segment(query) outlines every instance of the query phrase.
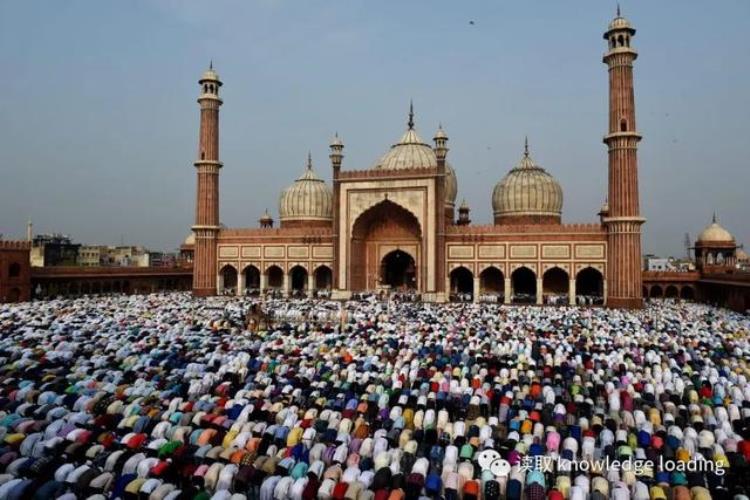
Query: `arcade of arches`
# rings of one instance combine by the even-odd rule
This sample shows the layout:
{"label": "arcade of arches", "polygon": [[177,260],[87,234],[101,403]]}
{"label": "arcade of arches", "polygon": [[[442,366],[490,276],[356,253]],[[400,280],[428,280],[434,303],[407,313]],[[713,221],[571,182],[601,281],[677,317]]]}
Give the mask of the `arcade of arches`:
{"label": "arcade of arches", "polygon": [[694,285],[690,284],[655,284],[651,285],[643,285],[643,298],[655,299],[670,298],[676,299],[677,298],[685,300],[696,300],[696,290]]}
{"label": "arcade of arches", "polygon": [[[605,292],[603,274],[598,270],[588,266],[577,273],[575,280],[571,280],[568,272],[559,267],[553,267],[545,271],[541,279],[538,279],[536,273],[527,267],[522,266],[514,270],[507,280],[501,270],[494,266],[485,267],[476,278],[471,270],[463,266],[458,266],[449,272],[451,299],[463,301],[469,297],[476,302],[498,302],[524,304],[560,304],[564,303],[577,304],[602,304]],[[574,291],[574,296],[570,297],[571,287]]]}
{"label": "arcade of arches", "polygon": [[258,295],[261,291],[268,290],[284,291],[293,294],[303,294],[311,292],[327,291],[331,289],[333,281],[332,271],[330,267],[325,265],[319,265],[311,275],[303,265],[295,265],[286,274],[279,265],[270,265],[263,274],[255,265],[247,265],[242,273],[238,273],[234,266],[229,264],[222,267],[218,276],[219,288],[223,294],[252,295]]}
{"label": "arcade of arches", "polygon": [[[477,277],[468,267],[458,266],[449,273],[450,295],[453,300],[464,300],[500,302],[511,304],[549,304],[574,303],[601,304],[605,293],[603,276],[597,269],[587,267],[579,271],[574,280],[570,279],[568,272],[559,267],[551,267],[544,272],[541,278],[530,268],[523,266],[516,268],[507,279],[501,270],[494,266],[485,267]],[[385,203],[356,225],[358,240],[352,243],[364,251],[351,253],[361,259],[362,268],[367,271],[367,282],[377,281],[377,286],[400,290],[417,288],[419,276],[416,260],[412,254],[398,247],[385,253],[379,261],[371,262],[369,258],[377,255],[377,251],[387,246],[383,241],[386,233],[391,235],[388,243],[400,242],[406,247],[410,242],[412,247],[418,245],[419,229],[415,219],[408,225],[391,224],[388,219],[377,218],[398,205]],[[263,274],[255,265],[249,265],[240,273],[231,265],[226,265],[220,270],[219,279],[221,290],[228,294],[256,294],[263,290],[274,290],[283,291],[291,295],[308,293],[331,289],[333,281],[331,268],[324,265],[318,266],[311,274],[303,265],[295,265],[286,273],[278,265],[270,265]],[[644,297],[680,297],[686,299],[694,298],[693,287],[669,287],[665,290],[656,285],[647,290],[644,286]],[[569,296],[573,287],[575,296]]]}

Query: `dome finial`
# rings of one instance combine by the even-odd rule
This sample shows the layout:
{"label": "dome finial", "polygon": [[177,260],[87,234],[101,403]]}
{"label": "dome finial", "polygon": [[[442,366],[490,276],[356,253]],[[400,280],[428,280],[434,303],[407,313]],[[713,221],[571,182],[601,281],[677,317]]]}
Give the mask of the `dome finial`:
{"label": "dome finial", "polygon": [[621,17],[621,13],[620,4],[618,1],[617,5],[617,9],[616,14],[617,12],[617,17]]}
{"label": "dome finial", "polygon": [[307,170],[312,170],[312,166],[311,151],[308,151],[307,164]]}
{"label": "dome finial", "polygon": [[210,60],[209,69],[211,69],[212,71],[213,67],[212,59]]}
{"label": "dome finial", "polygon": [[528,158],[529,156],[529,149],[528,136],[525,136],[524,151],[524,156]]}
{"label": "dome finial", "polygon": [[716,223],[717,221],[716,213],[715,211],[713,212],[712,223]]}
{"label": "dome finial", "polygon": [[410,100],[410,109],[409,114],[408,129],[411,130],[414,128],[414,115],[413,100]]}

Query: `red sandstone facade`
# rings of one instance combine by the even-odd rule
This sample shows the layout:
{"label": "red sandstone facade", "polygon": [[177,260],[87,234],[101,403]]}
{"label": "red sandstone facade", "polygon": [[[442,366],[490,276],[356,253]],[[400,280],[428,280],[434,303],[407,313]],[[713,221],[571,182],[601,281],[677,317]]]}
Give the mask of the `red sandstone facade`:
{"label": "red sandstone facade", "polygon": [[20,241],[6,241],[0,240],[0,303],[26,301],[30,300],[31,295],[30,262],[30,242]]}
{"label": "red sandstone facade", "polygon": [[19,302],[31,299],[31,279],[29,259],[29,253],[31,249],[31,243],[26,241],[6,241],[0,240],[0,303],[5,302]]}
{"label": "red sandstone facade", "polygon": [[604,140],[609,150],[609,207],[603,210],[599,224],[561,224],[562,192],[554,178],[531,160],[527,143],[522,160],[493,191],[494,225],[476,226],[469,223],[467,206],[462,206],[460,220],[455,220],[456,173],[447,161],[448,137],[440,126],[431,146],[423,143],[415,131],[413,108],[403,137],[370,169],[342,171],[344,145],[337,136],[329,147],[334,186],[329,190],[313,172],[311,158],[303,175],[282,194],[280,205],[281,228],[274,228],[265,215],[260,229],[228,229],[219,227],[219,193],[218,112],[220,104],[218,75],[210,69],[200,81],[202,89],[197,191],[193,290],[196,296],[276,289],[284,293],[309,293],[323,289],[339,299],[360,291],[387,290],[410,290],[420,294],[423,300],[439,302],[471,295],[473,300],[542,303],[549,301],[575,303],[582,297],[617,307],[637,308],[642,304],[640,228],[643,223],[639,210],[636,129],[632,65],[637,53],[629,45],[635,30],[618,13],[604,36],[610,46],[603,60],[609,66],[610,114],[609,133]]}

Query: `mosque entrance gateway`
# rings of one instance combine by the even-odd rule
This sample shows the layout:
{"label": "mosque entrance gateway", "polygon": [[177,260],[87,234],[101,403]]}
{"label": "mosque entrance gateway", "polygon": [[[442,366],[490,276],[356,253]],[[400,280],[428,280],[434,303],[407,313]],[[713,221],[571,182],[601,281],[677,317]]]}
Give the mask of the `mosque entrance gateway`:
{"label": "mosque entrance gateway", "polygon": [[404,251],[396,250],[389,253],[382,259],[381,266],[381,283],[393,289],[417,289],[416,267],[414,258]]}
{"label": "mosque entrance gateway", "polygon": [[423,278],[416,270],[422,268],[421,245],[422,234],[419,222],[413,214],[399,205],[387,199],[371,207],[358,217],[352,229],[350,252],[351,257],[350,272],[350,285],[352,291],[375,290],[385,287],[421,290],[420,282]]}

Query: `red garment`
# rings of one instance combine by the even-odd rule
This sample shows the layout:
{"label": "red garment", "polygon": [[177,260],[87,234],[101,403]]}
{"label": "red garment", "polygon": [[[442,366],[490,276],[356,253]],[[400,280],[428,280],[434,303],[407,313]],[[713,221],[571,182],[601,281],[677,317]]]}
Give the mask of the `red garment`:
{"label": "red garment", "polygon": [[332,500],[345,500],[346,492],[349,486],[347,482],[338,482],[334,488],[332,494]]}
{"label": "red garment", "polygon": [[547,496],[548,500],[564,500],[564,495],[558,490],[554,490],[554,489],[550,491],[549,492]]}
{"label": "red garment", "polygon": [[625,411],[632,412],[634,408],[633,400],[629,392],[625,391],[621,391],[620,396],[621,394],[621,400],[622,410]]}
{"label": "red garment", "polygon": [[128,448],[133,449],[140,448],[147,438],[146,434],[141,433],[133,436],[128,440],[126,444]]}

